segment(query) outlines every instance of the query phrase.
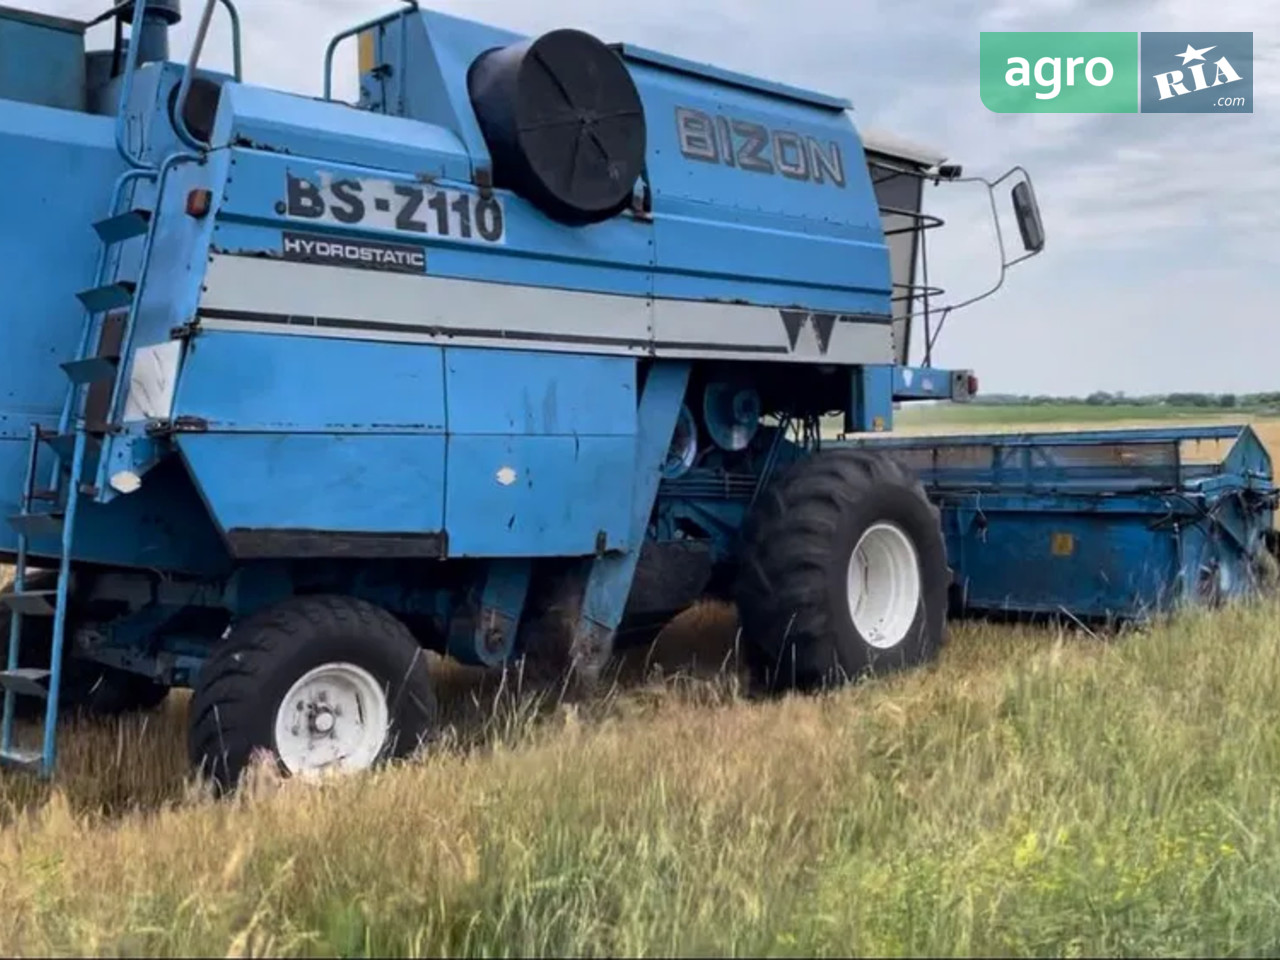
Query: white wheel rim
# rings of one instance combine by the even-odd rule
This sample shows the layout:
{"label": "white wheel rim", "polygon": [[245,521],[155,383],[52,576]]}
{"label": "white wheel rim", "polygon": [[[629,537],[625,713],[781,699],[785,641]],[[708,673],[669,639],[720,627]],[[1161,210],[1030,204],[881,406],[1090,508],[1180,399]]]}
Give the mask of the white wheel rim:
{"label": "white wheel rim", "polygon": [[859,635],[869,644],[878,649],[892,649],[905,639],[915,619],[921,596],[921,578],[917,552],[911,540],[901,528],[892,523],[882,522],[869,527],[863,534],[852,552],[847,571],[847,599],[852,622]]}
{"label": "white wheel rim", "polygon": [[370,768],[382,751],[389,731],[389,709],[384,688],[368,671],[351,663],[330,663],[312,669],[294,683],[278,707],[275,725],[276,752],[291,775],[305,778],[327,773],[351,773]]}

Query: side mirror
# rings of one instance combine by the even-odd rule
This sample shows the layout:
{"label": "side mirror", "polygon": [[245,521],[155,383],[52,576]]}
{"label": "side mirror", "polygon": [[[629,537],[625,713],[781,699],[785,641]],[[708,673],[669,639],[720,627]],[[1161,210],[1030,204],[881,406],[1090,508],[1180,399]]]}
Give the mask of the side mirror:
{"label": "side mirror", "polygon": [[1031,253],[1037,253],[1044,247],[1045,237],[1040,211],[1030,181],[1023,180],[1014,186],[1011,192],[1014,209],[1024,248]]}

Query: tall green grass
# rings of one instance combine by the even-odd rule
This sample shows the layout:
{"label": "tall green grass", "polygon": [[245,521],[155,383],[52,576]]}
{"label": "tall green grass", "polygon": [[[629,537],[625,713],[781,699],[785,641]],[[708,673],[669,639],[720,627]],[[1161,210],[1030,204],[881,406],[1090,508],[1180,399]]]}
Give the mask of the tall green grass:
{"label": "tall green grass", "polygon": [[0,946],[2,954],[201,955],[704,955],[1254,955],[1280,950],[1280,608],[1272,606],[1191,617],[1119,642],[977,626],[961,627],[937,667],[824,697],[747,704],[727,682],[627,689],[601,704],[542,715],[507,711],[473,744],[365,778],[315,788],[262,778],[235,801],[215,804],[185,789],[180,775],[180,703],[148,726],[81,730],[70,739],[67,780],[50,795],[3,780],[8,821],[0,830]]}

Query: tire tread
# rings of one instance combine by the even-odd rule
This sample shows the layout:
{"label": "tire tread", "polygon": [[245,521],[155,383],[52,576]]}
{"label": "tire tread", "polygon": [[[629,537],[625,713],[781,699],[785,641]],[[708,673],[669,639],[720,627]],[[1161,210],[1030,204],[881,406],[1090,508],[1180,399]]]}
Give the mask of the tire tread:
{"label": "tire tread", "polygon": [[832,607],[826,598],[833,539],[846,509],[879,488],[894,487],[906,491],[930,513],[941,545],[940,513],[928,499],[919,480],[894,459],[871,451],[841,449],[821,452],[786,467],[759,498],[743,529],[743,558],[736,597],[743,622],[743,657],[756,680],[771,689],[792,686],[804,689],[825,685],[841,659]]}

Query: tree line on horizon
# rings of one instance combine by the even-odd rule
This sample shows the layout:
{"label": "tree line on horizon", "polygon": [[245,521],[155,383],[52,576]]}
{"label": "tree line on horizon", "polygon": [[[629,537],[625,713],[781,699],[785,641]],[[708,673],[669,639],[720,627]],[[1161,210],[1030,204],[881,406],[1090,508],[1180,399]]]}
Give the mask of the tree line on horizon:
{"label": "tree line on horizon", "polygon": [[971,402],[979,404],[998,406],[1060,406],[1064,405],[1201,408],[1236,409],[1280,409],[1280,391],[1247,394],[1182,392],[1163,394],[1130,395],[1123,392],[1096,391],[1085,396],[1058,396],[999,393],[979,394]]}

